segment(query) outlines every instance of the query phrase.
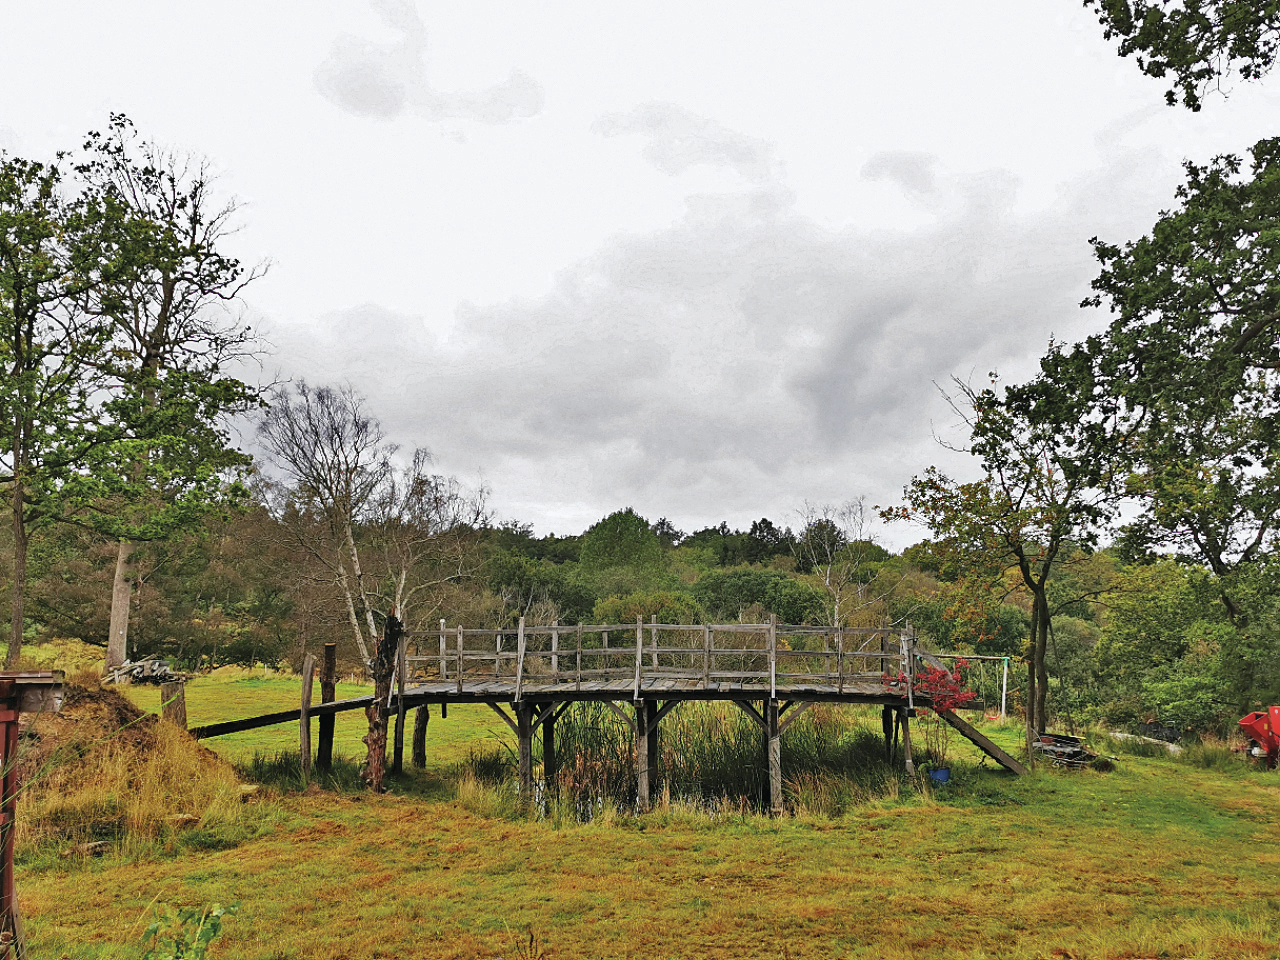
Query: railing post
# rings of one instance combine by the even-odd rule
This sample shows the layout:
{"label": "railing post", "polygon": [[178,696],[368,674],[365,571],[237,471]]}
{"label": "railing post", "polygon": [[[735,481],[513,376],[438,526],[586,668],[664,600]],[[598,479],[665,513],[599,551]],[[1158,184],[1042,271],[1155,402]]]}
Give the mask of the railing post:
{"label": "railing post", "polygon": [[775,614],[771,614],[768,632],[768,651],[770,695],[770,700],[776,700],[776,661],[777,657],[776,646],[776,632],[777,618]]}
{"label": "railing post", "polygon": [[439,622],[439,674],[441,680],[447,680],[446,648],[447,644],[446,631],[446,620],[442,617]]}
{"label": "railing post", "polygon": [[703,659],[702,680],[704,689],[708,688],[710,683],[709,679],[711,658],[712,642],[712,631],[709,625],[703,624],[704,634],[703,641]]}
{"label": "railing post", "polygon": [[525,627],[525,617],[520,617],[518,622],[517,651],[516,686],[515,698],[518,703],[522,698],[523,670],[524,666],[526,646]]}
{"label": "railing post", "polygon": [[583,625],[579,623],[576,630],[576,667],[575,690],[581,690],[582,670],[582,655],[583,633]]}
{"label": "railing post", "polygon": [[844,659],[844,630],[843,626],[838,626],[836,634],[838,678],[838,692],[843,695],[844,689],[844,676],[845,672]]}
{"label": "railing post", "polygon": [[552,622],[551,639],[551,661],[552,683],[558,683],[559,663],[559,658],[558,654],[559,646],[559,641],[558,620]]}
{"label": "railing post", "polygon": [[464,628],[460,624],[457,629],[456,640],[456,653],[457,659],[456,681],[457,694],[463,693],[463,668],[464,646]]}
{"label": "railing post", "polygon": [[640,700],[640,695],[643,661],[643,618],[638,614],[636,626],[636,655],[633,700]]}

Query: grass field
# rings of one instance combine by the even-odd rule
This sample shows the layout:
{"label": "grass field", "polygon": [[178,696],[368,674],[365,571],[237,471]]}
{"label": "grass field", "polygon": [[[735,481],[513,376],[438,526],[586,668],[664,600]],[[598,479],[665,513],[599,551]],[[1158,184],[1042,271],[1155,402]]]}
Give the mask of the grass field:
{"label": "grass field", "polygon": [[[212,676],[195,678],[187,684],[185,693],[189,727],[297,708],[300,702],[301,678],[287,675],[247,675],[250,671],[225,671]],[[441,720],[438,708],[433,707],[428,736],[428,768],[443,769],[460,762],[469,747],[490,738],[510,739],[509,727],[486,706],[469,704],[450,707],[448,718]],[[231,761],[246,761],[256,753],[271,754],[298,749],[299,729],[295,722],[209,739],[202,742]],[[362,738],[368,729],[363,710],[338,713],[335,718],[334,753],[359,760],[366,753]],[[159,713],[161,700],[159,686],[137,685],[119,688],[140,708]],[[366,696],[372,692],[371,685],[338,683],[337,699]],[[411,735],[412,715],[407,718],[406,753]],[[312,720],[312,745],[318,737],[318,721]],[[313,692],[313,702],[319,702],[319,684]]]}
{"label": "grass field", "polygon": [[[399,796],[340,796],[312,791],[281,797],[278,823],[269,834],[228,849],[143,858],[47,861],[17,878],[35,957],[110,960],[138,957],[151,903],[240,902],[211,955],[228,960],[358,960],[362,958],[825,958],[1280,957],[1280,776],[1227,762],[1225,772],[1167,758],[1121,755],[1114,771],[1040,772],[1023,779],[961,762],[955,782],[935,791],[902,791],[835,818],[710,814],[674,805],[640,816],[606,816],[591,824],[502,816],[492,794],[460,786],[447,770],[479,738],[511,738],[504,724],[483,707],[433,718],[428,736],[429,770],[401,781]],[[297,679],[193,682],[187,699],[192,724],[285,707],[297,699]],[[210,741],[231,756],[295,744],[296,730],[289,726],[277,741]],[[346,728],[339,748],[357,754],[359,719]],[[134,692],[159,701],[155,689]],[[1012,746],[1016,730],[999,733]]]}

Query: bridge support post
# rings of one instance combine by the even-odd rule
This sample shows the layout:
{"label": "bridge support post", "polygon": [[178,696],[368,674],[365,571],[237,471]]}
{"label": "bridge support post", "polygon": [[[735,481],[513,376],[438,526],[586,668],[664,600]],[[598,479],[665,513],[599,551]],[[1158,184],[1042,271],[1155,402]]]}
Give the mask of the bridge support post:
{"label": "bridge support post", "polygon": [[634,704],[636,719],[635,736],[637,772],[637,796],[638,806],[641,811],[649,810],[651,798],[651,766],[649,756],[650,736],[649,732],[651,715],[649,708],[650,702],[646,700],[635,700]]}
{"label": "bridge support post", "polygon": [[909,724],[909,719],[913,711],[905,707],[899,709],[906,772],[910,775],[915,776],[915,768],[912,751]]}
{"label": "bridge support post", "polygon": [[653,700],[645,700],[646,722],[646,760],[651,795],[656,790],[658,781],[659,737],[658,703]]}
{"label": "bridge support post", "polygon": [[778,700],[772,699],[765,703],[766,737],[769,780],[768,787],[769,804],[771,812],[775,817],[784,813],[780,744],[780,705]]}
{"label": "bridge support post", "polygon": [[555,748],[554,726],[556,717],[556,702],[552,702],[542,705],[543,717],[541,721],[543,749],[543,767],[545,792],[548,797],[554,794],[558,771],[558,766]]}
{"label": "bridge support post", "polygon": [[526,802],[532,798],[533,792],[532,765],[532,745],[533,705],[521,702],[513,705],[516,718],[518,745],[518,772],[519,788],[522,799]]}
{"label": "bridge support post", "polygon": [[882,708],[882,728],[885,741],[885,760],[887,764],[892,762],[895,750],[895,736],[896,732],[895,719],[895,712],[892,706],[885,704]]}
{"label": "bridge support post", "polygon": [[415,769],[424,769],[426,765],[426,736],[430,717],[429,710],[429,705],[425,703],[416,708],[412,744],[411,763]]}

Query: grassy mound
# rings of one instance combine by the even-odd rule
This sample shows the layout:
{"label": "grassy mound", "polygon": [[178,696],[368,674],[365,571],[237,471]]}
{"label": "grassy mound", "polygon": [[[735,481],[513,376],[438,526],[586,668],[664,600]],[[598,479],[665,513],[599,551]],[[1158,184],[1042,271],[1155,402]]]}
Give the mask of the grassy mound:
{"label": "grassy mound", "polygon": [[82,677],[66,686],[62,713],[37,717],[24,729],[18,762],[21,787],[17,836],[18,854],[27,860],[57,854],[101,854],[109,849],[129,857],[157,849],[225,847],[256,833],[264,815],[258,804],[245,804],[246,792],[232,766],[179,729],[141,711],[116,690],[100,686],[94,679]]}

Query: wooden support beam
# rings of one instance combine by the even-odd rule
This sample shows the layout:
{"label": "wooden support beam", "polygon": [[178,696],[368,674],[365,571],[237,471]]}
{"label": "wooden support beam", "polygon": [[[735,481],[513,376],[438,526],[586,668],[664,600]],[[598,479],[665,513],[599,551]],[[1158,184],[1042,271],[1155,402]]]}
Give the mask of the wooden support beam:
{"label": "wooden support beam", "polygon": [[516,721],[511,718],[497,703],[491,701],[487,701],[487,705],[505,721],[512,731],[519,737],[519,728]]}
{"label": "wooden support beam", "polygon": [[558,774],[558,765],[556,752],[554,727],[557,714],[556,710],[557,704],[553,702],[544,705],[539,720],[542,729],[544,789],[547,795],[551,796],[555,793]]}
{"label": "wooden support beam", "polygon": [[733,702],[758,724],[762,730],[767,731],[767,722],[764,717],[754,706],[751,702],[742,700],[734,700]]}
{"label": "wooden support beam", "polygon": [[403,772],[403,754],[406,711],[405,700],[407,665],[407,636],[402,632],[398,640],[396,654],[396,713],[394,733],[394,748],[392,768],[393,773],[397,775]]}
{"label": "wooden support beam", "polygon": [[309,653],[305,655],[302,671],[303,680],[299,718],[300,750],[301,769],[304,781],[309,779],[312,759],[311,750],[310,715],[315,669],[315,657]]}
{"label": "wooden support beam", "polygon": [[657,712],[655,716],[655,723],[659,722],[676,707],[686,701],[680,700],[667,700]]}
{"label": "wooden support beam", "polygon": [[779,816],[784,812],[781,767],[780,742],[779,703],[776,699],[771,699],[764,704],[766,723],[766,742],[768,769],[768,794],[770,811],[775,816]]}
{"label": "wooden support beam", "polygon": [[899,713],[904,754],[905,766],[908,774],[914,776],[916,771],[914,763],[910,736],[909,719],[912,712],[909,708],[900,708]]}
{"label": "wooden support beam", "polygon": [[633,702],[636,717],[635,730],[635,750],[637,770],[637,799],[638,807],[641,812],[648,810],[650,805],[650,798],[649,723],[648,701],[638,700]]}
{"label": "wooden support beam", "polygon": [[430,717],[428,704],[422,704],[416,708],[412,743],[411,762],[415,769],[424,769],[426,765],[426,736]]}
{"label": "wooden support beam", "polygon": [[636,723],[632,718],[613,701],[605,701],[607,707],[624,722],[633,736],[636,734]]}
{"label": "wooden support beam", "polygon": [[[779,710],[780,718],[783,712],[789,712],[789,715],[779,721],[779,734],[783,733],[789,727],[809,708],[813,705],[811,701],[790,701]],[[794,705],[795,709],[791,709]]]}
{"label": "wooden support beam", "polygon": [[1025,775],[1029,772],[1026,767],[973,727],[950,711],[942,710],[937,710],[938,715],[946,722],[972,742],[1003,767],[1018,775]]}
{"label": "wooden support beam", "polygon": [[645,707],[646,748],[647,777],[651,795],[656,791],[658,782],[659,740],[659,728],[658,705],[656,701],[647,699],[644,701]]}
{"label": "wooden support beam", "polygon": [[526,803],[533,798],[532,760],[532,728],[533,708],[531,704],[521,702],[512,705],[516,716],[516,729],[518,741],[518,779],[520,796]]}
{"label": "wooden support beam", "polygon": [[894,707],[887,704],[882,706],[882,726],[885,742],[885,762],[892,762],[896,746],[896,726],[895,722],[896,712]]}
{"label": "wooden support beam", "polygon": [[[318,741],[315,764],[317,770],[326,771],[332,769],[332,750],[336,722],[334,713],[323,713],[319,717]],[[336,642],[326,642],[323,647],[322,665],[320,674],[321,704],[332,704],[336,698]]]}

